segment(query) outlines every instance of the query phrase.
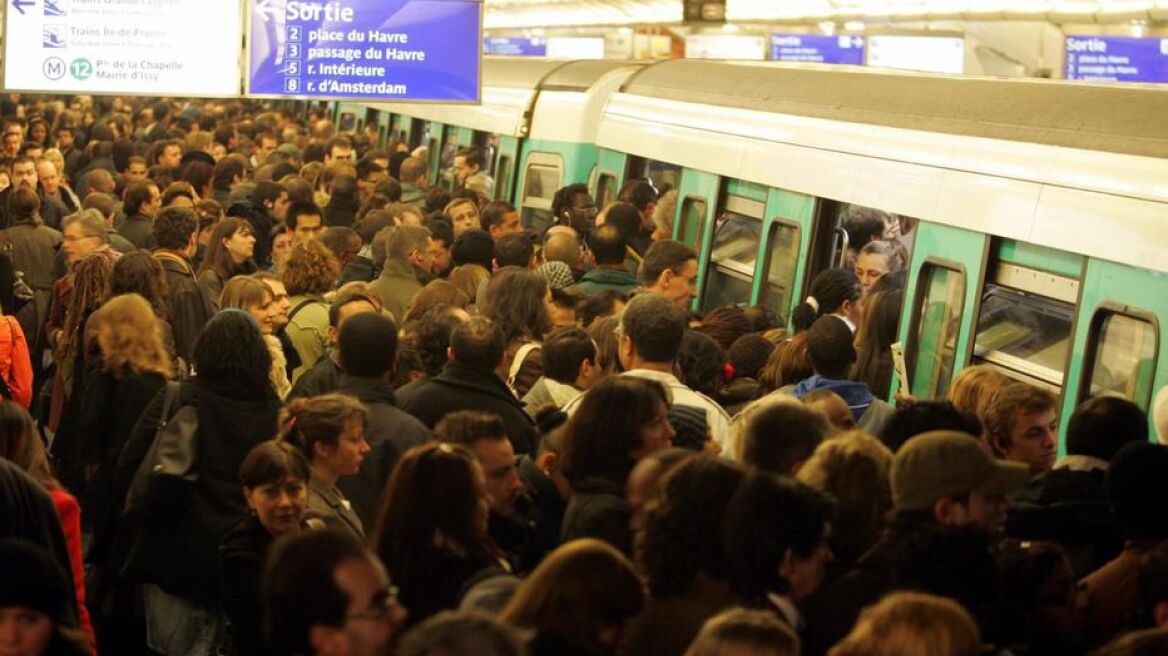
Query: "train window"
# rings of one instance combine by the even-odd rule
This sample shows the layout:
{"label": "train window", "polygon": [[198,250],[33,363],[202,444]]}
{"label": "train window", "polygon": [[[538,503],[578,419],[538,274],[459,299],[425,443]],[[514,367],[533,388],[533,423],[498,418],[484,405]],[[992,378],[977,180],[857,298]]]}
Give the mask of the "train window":
{"label": "train window", "polygon": [[338,130],[341,132],[354,132],[357,128],[357,116],[355,112],[348,111],[340,113],[338,124]]}
{"label": "train window", "polygon": [[935,263],[928,263],[923,267],[918,295],[918,302],[914,317],[916,325],[910,347],[909,360],[914,393],[921,398],[942,398],[946,393],[953,374],[956,361],[956,347],[964,305],[966,277],[961,271]]}
{"label": "train window", "polygon": [[1090,364],[1084,375],[1089,384],[1083,387],[1083,399],[1103,395],[1119,395],[1147,409],[1151,390],[1158,339],[1157,325],[1151,320],[1102,308],[1093,318],[1089,340]]}
{"label": "train window", "polygon": [[598,207],[605,207],[615,199],[617,191],[617,182],[615,174],[608,172],[601,172],[598,177],[596,201]]}
{"label": "train window", "polygon": [[451,190],[455,187],[455,178],[453,166],[455,154],[460,148],[458,133],[458,128],[454,126],[446,126],[444,130],[444,137],[439,162],[439,174],[442,186]]}
{"label": "train window", "polygon": [[766,272],[766,282],[762,291],[761,304],[777,311],[783,316],[790,304],[792,286],[794,282],[795,270],[799,255],[799,226],[775,219],[771,226],[768,242]]}
{"label": "train window", "polygon": [[531,153],[528,158],[522,184],[521,221],[523,226],[541,234],[554,223],[551,206],[555,192],[562,186],[563,174],[563,161],[560,155],[552,153]]}
{"label": "train window", "polygon": [[726,207],[716,222],[707,271],[705,290],[701,305],[703,311],[708,311],[723,305],[749,302],[755,275],[762,224],[760,217],[765,207],[763,203],[736,196],[727,196]]}
{"label": "train window", "polygon": [[693,247],[695,251],[699,251],[705,225],[707,213],[707,203],[705,199],[697,196],[689,196],[684,199],[676,234],[677,239]]}

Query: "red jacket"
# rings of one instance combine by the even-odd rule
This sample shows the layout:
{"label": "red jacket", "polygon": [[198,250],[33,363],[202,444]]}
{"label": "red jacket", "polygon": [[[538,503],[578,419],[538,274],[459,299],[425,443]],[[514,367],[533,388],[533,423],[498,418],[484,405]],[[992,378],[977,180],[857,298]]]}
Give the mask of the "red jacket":
{"label": "red jacket", "polygon": [[33,373],[28,345],[23,331],[18,321],[13,316],[1,316],[0,321],[0,375],[11,390],[13,395],[12,399],[27,410],[32,402]]}

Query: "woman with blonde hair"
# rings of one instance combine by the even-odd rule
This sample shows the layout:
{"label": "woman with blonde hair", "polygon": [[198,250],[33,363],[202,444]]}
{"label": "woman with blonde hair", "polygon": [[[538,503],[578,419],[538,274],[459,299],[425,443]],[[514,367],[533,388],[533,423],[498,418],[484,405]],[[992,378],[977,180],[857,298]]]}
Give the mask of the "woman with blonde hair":
{"label": "woman with blonde hair", "polygon": [[277,327],[275,323],[280,313],[280,309],[269,286],[261,280],[251,276],[238,276],[228,281],[223,290],[221,301],[221,308],[232,308],[244,310],[253,316],[259,324],[262,335],[272,360],[270,379],[273,388],[280,399],[286,398],[291,389],[287,371],[287,360],[280,340],[276,333]]}
{"label": "woman with blonde hair", "polygon": [[694,641],[684,656],[799,656],[800,642],[795,633],[768,611],[734,608],[725,611],[707,621]]}
{"label": "woman with blonde hair", "polygon": [[850,634],[828,652],[828,656],[906,656],[919,654],[933,656],[975,656],[980,653],[981,645],[978,629],[969,613],[955,602],[947,598],[916,592],[896,592],[885,596],[879,603],[865,608]]}
{"label": "woman with blonde hair", "polygon": [[547,557],[520,586],[501,614],[501,619],[514,626],[535,632],[528,649],[529,656],[616,655],[625,623],[639,611],[644,601],[644,590],[631,562],[611,545],[594,539],[582,539],[566,543]]}

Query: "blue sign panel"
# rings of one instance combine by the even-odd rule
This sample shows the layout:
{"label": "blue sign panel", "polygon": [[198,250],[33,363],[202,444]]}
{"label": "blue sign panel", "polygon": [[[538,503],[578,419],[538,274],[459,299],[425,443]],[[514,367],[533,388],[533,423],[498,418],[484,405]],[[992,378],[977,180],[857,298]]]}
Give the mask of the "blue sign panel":
{"label": "blue sign panel", "polygon": [[1168,82],[1168,38],[1154,38],[1098,36],[1067,36],[1066,40],[1065,77],[1070,80],[1115,81],[1124,82]]}
{"label": "blue sign panel", "polygon": [[772,34],[770,39],[771,49],[771,60],[793,62],[811,62],[836,64],[864,65],[865,42],[863,37],[851,35],[832,36],[805,34]]}
{"label": "blue sign panel", "polygon": [[528,56],[541,57],[547,55],[547,40],[542,38],[500,37],[486,37],[484,41],[484,54],[493,55],[516,56]]}
{"label": "blue sign panel", "polygon": [[252,95],[452,102],[478,102],[480,90],[481,2],[474,0],[333,0],[318,2],[294,0],[250,0],[248,93]]}

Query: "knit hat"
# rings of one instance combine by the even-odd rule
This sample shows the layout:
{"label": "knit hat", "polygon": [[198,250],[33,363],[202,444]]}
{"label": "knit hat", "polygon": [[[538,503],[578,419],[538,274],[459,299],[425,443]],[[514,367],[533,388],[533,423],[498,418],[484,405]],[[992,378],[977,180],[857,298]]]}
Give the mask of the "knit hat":
{"label": "knit hat", "polygon": [[890,471],[893,505],[896,510],[921,510],[929,508],[939,499],[972,491],[987,495],[1004,496],[1021,488],[1029,478],[1029,469],[1025,464],[996,460],[973,436],[957,431],[930,431],[910,438],[895,455]]}
{"label": "knit hat", "polygon": [[535,271],[547,279],[551,289],[564,289],[571,286],[575,283],[570,267],[566,263],[558,261],[552,261],[541,264]]}
{"label": "knit hat", "polygon": [[59,622],[66,621],[69,615],[69,595],[72,595],[60,566],[46,550],[29,542],[12,539],[0,539],[0,593],[0,607],[22,606],[44,613]]}

